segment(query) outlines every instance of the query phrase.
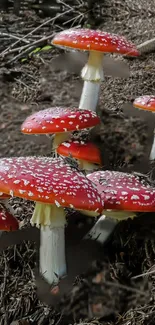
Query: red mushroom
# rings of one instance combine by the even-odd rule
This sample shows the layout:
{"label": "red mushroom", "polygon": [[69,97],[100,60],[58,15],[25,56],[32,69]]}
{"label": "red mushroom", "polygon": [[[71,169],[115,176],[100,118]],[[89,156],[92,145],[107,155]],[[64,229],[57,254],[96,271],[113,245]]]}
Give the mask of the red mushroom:
{"label": "red mushroom", "polygon": [[53,40],[52,39],[52,44],[63,48],[68,48],[85,51],[89,51],[89,58],[87,63],[82,70],[81,76],[84,81],[84,85],[79,107],[81,109],[86,109],[88,108],[95,111],[97,104],[99,94],[100,84],[103,79],[104,81],[103,68],[103,54],[106,53],[130,54],[132,56],[137,56],[140,54],[136,48],[132,43],[127,41],[124,37],[118,35],[105,32],[97,30],[83,29],[76,29],[72,28],[72,29],[62,31],[56,34]]}
{"label": "red mushroom", "polygon": [[6,231],[8,232],[18,230],[19,226],[18,220],[2,205],[0,205],[0,231]]}
{"label": "red mushroom", "polygon": [[68,141],[61,143],[57,149],[57,153],[60,155],[66,156],[66,157],[70,156],[76,159],[77,159],[80,169],[83,169],[87,171],[90,170],[96,169],[97,166],[102,164],[101,163],[100,152],[97,146],[94,144],[88,141],[73,140],[69,140],[71,141]]}
{"label": "red mushroom", "polygon": [[36,202],[35,209],[31,221],[32,224],[36,224],[37,227],[41,227],[40,265],[40,269],[45,278],[50,284],[58,282],[60,277],[66,274],[65,249],[64,229],[66,224],[65,211],[63,207],[73,208],[79,210],[86,210],[87,213],[93,216],[99,215],[103,208],[103,203],[99,194],[92,182],[81,173],[74,168],[70,166],[60,159],[56,159],[40,157],[20,157],[18,158],[4,158],[0,159],[0,191],[7,194],[31,200]]}
{"label": "red mushroom", "polygon": [[[136,216],[136,212],[155,212],[155,187],[152,186],[139,176],[132,174],[114,171],[110,171],[106,170],[107,171],[100,171],[87,175],[90,180],[95,183],[99,192],[104,198],[104,206],[105,214],[115,217],[118,219],[125,219],[129,217]],[[111,213],[111,209],[113,212]]]}
{"label": "red mushroom", "polygon": [[135,99],[133,103],[134,107],[136,107],[136,108],[148,111],[155,112],[155,96],[151,95],[143,95],[145,96],[141,96]]}
{"label": "red mushroom", "polygon": [[26,118],[21,127],[21,132],[28,134],[55,134],[53,146],[54,150],[62,142],[67,140],[70,136],[72,131],[88,128],[92,127],[100,123],[100,120],[96,113],[92,112],[89,110],[80,110],[75,108],[53,107],[51,108],[45,109],[35,113]]}
{"label": "red mushroom", "polygon": [[[134,100],[133,105],[136,108],[141,109],[147,111],[151,111],[149,112],[155,113],[155,96],[151,95],[144,95],[139,97]],[[155,158],[155,129],[154,132],[154,139],[150,155],[150,160],[154,160]]]}

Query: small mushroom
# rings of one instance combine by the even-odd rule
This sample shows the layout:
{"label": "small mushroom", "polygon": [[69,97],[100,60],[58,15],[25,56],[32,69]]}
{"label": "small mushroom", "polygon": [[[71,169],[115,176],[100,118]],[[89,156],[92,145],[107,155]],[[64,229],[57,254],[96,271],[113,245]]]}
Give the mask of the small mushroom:
{"label": "small mushroom", "polygon": [[0,230],[1,232],[5,231],[10,232],[10,231],[14,231],[18,230],[19,226],[18,220],[15,218],[13,214],[8,211],[1,203],[0,205]]}
{"label": "small mushroom", "polygon": [[15,157],[11,158],[4,158],[0,159],[0,190],[8,195],[15,196],[31,200],[36,202],[34,211],[31,222],[41,229],[40,264],[40,270],[46,280],[51,284],[58,283],[60,277],[66,274],[65,247],[64,228],[65,230],[66,220],[64,207],[67,207],[79,210],[84,210],[86,214],[93,216],[99,215],[103,208],[103,203],[99,194],[95,186],[88,178],[84,176],[82,172],[79,172],[74,168],[65,163],[62,159],[56,159],[41,157]]}
{"label": "small mushroom", "polygon": [[138,56],[139,53],[135,46],[130,42],[129,42],[122,36],[101,31],[97,30],[83,29],[72,28],[72,29],[62,31],[56,34],[52,42],[53,45],[58,46],[62,48],[67,48],[76,50],[89,51],[89,56],[88,61],[82,70],[81,76],[84,81],[84,85],[80,101],[79,108],[82,109],[90,109],[94,111],[96,110],[99,95],[100,85],[101,81],[104,80],[103,67],[103,57],[104,53],[130,54],[132,56]]}
{"label": "small mushroom", "polygon": [[100,123],[100,120],[96,113],[89,110],[80,110],[75,108],[55,107],[50,108],[46,109],[34,113],[26,118],[21,127],[22,133],[29,134],[55,134],[54,139],[53,145],[53,149],[56,149],[59,144],[69,139],[72,131],[76,131],[78,130],[92,127]]}
{"label": "small mushroom", "polygon": [[100,152],[97,146],[91,142],[82,140],[83,141],[77,140],[71,140],[61,143],[57,149],[57,153],[60,155],[68,157],[70,156],[76,159],[79,165],[79,168],[85,170],[86,172],[91,170],[92,171],[98,168],[101,164]]}
{"label": "small mushroom", "polygon": [[146,177],[145,179],[137,175],[126,173],[114,171],[98,171],[88,175],[87,176],[90,180],[96,184],[98,192],[104,197],[104,209],[103,213],[107,216],[121,220],[129,218],[135,217],[137,212],[155,212],[155,187],[151,186],[150,183],[146,181]]}
{"label": "small mushroom", "polygon": [[[145,111],[149,111],[153,113],[155,113],[155,96],[151,95],[144,95],[139,97],[134,100],[133,105],[134,107]],[[154,160],[155,158],[155,128],[154,130],[154,138],[151,151],[150,154],[150,160]]]}

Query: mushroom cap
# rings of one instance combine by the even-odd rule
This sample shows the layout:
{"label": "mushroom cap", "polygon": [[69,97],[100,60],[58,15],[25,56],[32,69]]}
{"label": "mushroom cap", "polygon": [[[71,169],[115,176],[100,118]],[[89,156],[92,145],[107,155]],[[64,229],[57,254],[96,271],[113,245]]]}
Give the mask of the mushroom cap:
{"label": "mushroom cap", "polygon": [[21,127],[21,132],[29,134],[41,134],[56,133],[72,131],[86,128],[95,126],[100,123],[100,120],[96,113],[90,110],[83,110],[74,108],[54,107],[46,109],[36,112],[28,117],[26,119],[23,123]]}
{"label": "mushroom cap", "polygon": [[42,157],[15,157],[11,158],[4,158],[0,159],[0,191],[10,195],[44,203],[48,203],[55,204],[59,207],[60,206],[92,211],[101,212],[103,208],[103,202],[94,184],[84,176],[82,172],[79,172],[74,168],[68,165],[64,160]]}
{"label": "mushroom cap", "polygon": [[17,219],[7,210],[1,206],[0,207],[0,230],[3,231],[14,231],[19,229],[19,224]]}
{"label": "mushroom cap", "polygon": [[104,198],[104,209],[119,210],[141,212],[155,212],[155,188],[153,187],[143,179],[139,176],[127,173],[105,170],[107,171],[100,171],[87,175],[88,178],[96,184],[99,192]]}
{"label": "mushroom cap", "polygon": [[149,111],[155,112],[155,96],[151,95],[143,95],[145,96],[141,96],[135,99],[133,103],[133,106],[137,108]]}
{"label": "mushroom cap", "polygon": [[57,149],[57,153],[64,156],[68,156],[67,157],[71,155],[74,158],[87,161],[92,163],[101,164],[100,152],[97,146],[94,144],[90,142],[88,142],[77,140],[71,140],[61,143]]}
{"label": "mushroom cap", "polygon": [[55,45],[62,47],[67,47],[79,50],[93,51],[106,52],[124,54],[129,54],[134,56],[138,56],[140,54],[139,53],[134,44],[126,40],[125,37],[98,30],[83,29],[78,29],[70,28],[72,29],[65,30],[58,33],[57,33],[52,41],[52,44]]}

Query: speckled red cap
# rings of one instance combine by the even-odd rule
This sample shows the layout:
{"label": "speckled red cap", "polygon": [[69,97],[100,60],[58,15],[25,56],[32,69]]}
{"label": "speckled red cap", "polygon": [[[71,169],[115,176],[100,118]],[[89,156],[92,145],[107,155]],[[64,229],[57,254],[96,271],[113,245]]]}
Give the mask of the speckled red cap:
{"label": "speckled red cap", "polygon": [[0,207],[0,229],[1,231],[5,231],[9,232],[10,231],[14,231],[19,229],[19,225],[18,221],[11,213],[1,206]]}
{"label": "speckled red cap", "polygon": [[52,107],[44,110],[39,111],[27,117],[21,127],[21,132],[28,134],[48,134],[72,131],[87,128],[92,127],[100,123],[100,120],[96,113],[90,110],[84,110],[73,108],[56,107]]}
{"label": "speckled red cap", "polygon": [[141,96],[135,99],[133,103],[133,106],[137,108],[149,111],[155,112],[155,96],[151,95],[143,95],[145,96]]}
{"label": "speckled red cap", "polygon": [[57,149],[57,153],[64,156],[71,156],[74,158],[87,161],[88,162],[95,163],[100,165],[101,163],[100,152],[97,146],[94,144],[90,142],[81,141],[77,140],[71,140],[69,141],[68,141],[61,143]]}
{"label": "speckled red cap", "polygon": [[4,158],[0,159],[0,190],[4,193],[34,201],[55,204],[59,207],[60,206],[92,211],[101,212],[103,208],[103,203],[99,194],[94,184],[80,172],[79,172],[74,168],[65,163],[62,159],[57,159],[41,157],[22,157],[16,158]]}
{"label": "speckled red cap", "polygon": [[136,175],[121,172],[111,171],[105,170],[107,171],[100,171],[87,175],[88,178],[95,183],[99,192],[104,198],[104,208],[106,209],[119,210],[139,212],[155,212],[155,188],[150,186],[147,182],[140,177]]}
{"label": "speckled red cap", "polygon": [[132,56],[136,56],[140,55],[134,44],[126,40],[125,37],[98,30],[82,29],[77,29],[73,28],[71,29],[65,30],[58,33],[57,33],[52,41],[52,44],[55,45],[62,47],[66,47],[81,50],[106,52],[124,54],[129,54]]}

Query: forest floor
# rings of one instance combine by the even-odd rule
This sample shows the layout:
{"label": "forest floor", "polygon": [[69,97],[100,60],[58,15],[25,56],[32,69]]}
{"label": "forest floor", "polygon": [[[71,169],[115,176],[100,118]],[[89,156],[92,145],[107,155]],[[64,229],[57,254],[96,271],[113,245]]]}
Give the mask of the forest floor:
{"label": "forest floor", "polygon": [[[90,269],[84,276],[85,281],[79,281],[75,292],[74,287],[62,304],[60,309],[55,311],[40,301],[37,296],[33,271],[36,259],[36,248],[33,243],[27,242],[11,247],[0,253],[0,325],[19,324],[92,325],[151,325],[155,324],[155,270],[154,266],[155,252],[155,225],[154,214],[143,214],[133,220],[120,222],[103,249],[103,260],[98,262],[97,271]],[[70,22],[67,26],[61,21],[37,16],[35,12],[29,9],[24,11],[21,16],[17,17],[12,13],[1,13],[0,36],[0,100],[1,104],[0,113],[0,157],[46,155],[50,155],[50,139],[45,136],[28,136],[21,134],[20,127],[25,118],[33,112],[52,106],[78,107],[82,83],[79,75],[62,71],[55,71],[52,67],[52,61],[55,56],[63,52],[53,47],[46,51],[42,51],[37,55],[33,54],[29,60],[25,52],[22,57],[27,58],[23,63],[18,55],[26,49],[22,47],[26,46],[27,53],[32,45],[37,47],[40,39],[46,36],[50,41],[55,33],[65,28],[72,27]],[[102,128],[94,131],[92,137],[100,148],[103,164],[110,168],[150,173],[148,154],[152,145],[154,116],[148,114],[146,119],[135,111],[135,118],[130,111],[131,104],[136,97],[147,94],[154,94],[155,88],[155,53],[150,53],[137,58],[118,58],[130,66],[130,78],[114,78],[106,75],[100,94],[99,107],[102,118]],[[114,0],[108,1],[100,1],[100,19],[92,18],[85,21],[85,26],[97,27],[106,31],[123,35],[137,45],[154,37],[155,15],[155,6],[153,0],[144,1]],[[28,224],[34,207],[31,202],[16,198],[10,200],[16,215],[24,226]],[[71,23],[76,26],[81,24],[79,17]],[[121,112],[124,108],[124,115],[115,115],[114,111]]]}

